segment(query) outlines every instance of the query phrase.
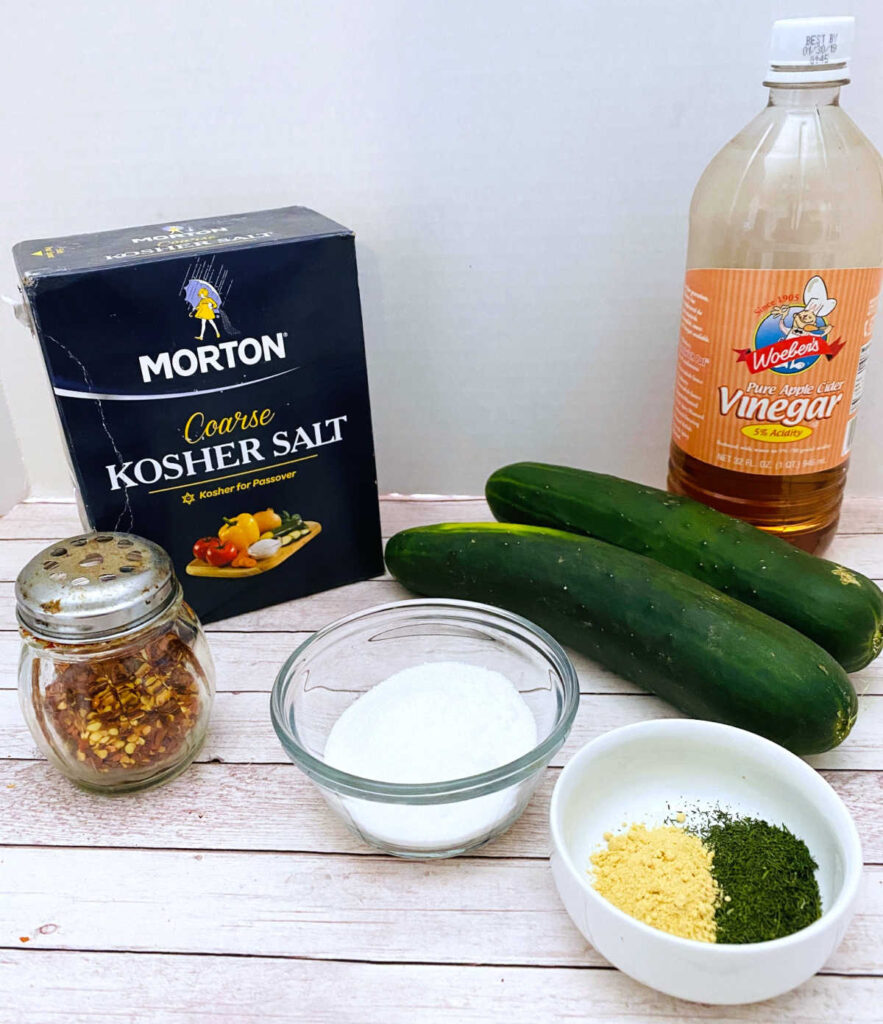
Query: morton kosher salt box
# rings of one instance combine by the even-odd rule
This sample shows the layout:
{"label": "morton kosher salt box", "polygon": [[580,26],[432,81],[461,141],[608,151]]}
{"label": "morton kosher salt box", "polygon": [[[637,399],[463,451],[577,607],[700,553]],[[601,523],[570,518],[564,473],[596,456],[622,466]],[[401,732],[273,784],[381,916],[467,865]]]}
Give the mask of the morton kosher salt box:
{"label": "morton kosher salt box", "polygon": [[373,442],[353,232],[310,210],[294,208],[24,242],[13,248],[28,316],[42,348],[85,520],[92,529],[132,531],[159,543],[170,553],[187,598],[205,622],[373,576],[383,572]]}

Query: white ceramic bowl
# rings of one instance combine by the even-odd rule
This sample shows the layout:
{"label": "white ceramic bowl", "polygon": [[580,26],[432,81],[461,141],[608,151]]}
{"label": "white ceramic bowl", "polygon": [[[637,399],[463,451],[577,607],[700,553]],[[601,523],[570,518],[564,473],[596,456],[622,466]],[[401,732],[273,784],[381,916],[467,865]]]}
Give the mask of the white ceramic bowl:
{"label": "white ceramic bowl", "polygon": [[[553,844],[552,869],[557,889],[572,920],[594,948],[623,972],[653,988],[673,996],[711,1004],[738,1004],[764,1000],[787,992],[813,976],[837,949],[854,911],[862,873],[862,852],[855,825],[841,800],[818,773],[798,757],[766,739],[729,726],[696,720],[657,720],[619,728],[587,744],[568,762],[553,791],[550,814]],[[806,842],[817,863],[823,913],[818,921],[791,936],[767,942],[739,945],[718,945],[679,938],[646,925],[616,908],[593,889],[588,872],[591,854],[602,845],[605,831],[621,832],[623,823],[661,824],[668,810],[719,804],[787,827]]]}

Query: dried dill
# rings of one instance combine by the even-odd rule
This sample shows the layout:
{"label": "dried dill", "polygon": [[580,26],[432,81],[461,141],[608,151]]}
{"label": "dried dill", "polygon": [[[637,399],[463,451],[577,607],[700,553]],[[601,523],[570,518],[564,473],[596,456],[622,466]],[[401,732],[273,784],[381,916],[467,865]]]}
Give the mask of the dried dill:
{"label": "dried dill", "polygon": [[755,818],[734,816],[719,810],[709,816],[699,828],[701,839],[714,855],[712,873],[725,896],[716,909],[716,943],[746,943],[770,940],[789,935],[811,924],[821,916],[821,899],[815,873],[817,865],[804,842],[785,827],[773,825]]}

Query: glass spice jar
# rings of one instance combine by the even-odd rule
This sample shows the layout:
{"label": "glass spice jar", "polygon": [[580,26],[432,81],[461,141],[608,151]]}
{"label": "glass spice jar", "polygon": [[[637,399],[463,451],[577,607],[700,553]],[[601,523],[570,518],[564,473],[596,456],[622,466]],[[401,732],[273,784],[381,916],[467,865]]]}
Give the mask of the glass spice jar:
{"label": "glass spice jar", "polygon": [[204,740],[214,695],[214,669],[205,636],[193,610],[185,603],[168,554],[157,545],[133,534],[87,533],[46,547],[23,568],[16,582],[16,607],[22,641],[19,669],[19,696],[24,718],[39,748],[70,780],[87,789],[107,793],[129,792],[168,781],[191,763]]}

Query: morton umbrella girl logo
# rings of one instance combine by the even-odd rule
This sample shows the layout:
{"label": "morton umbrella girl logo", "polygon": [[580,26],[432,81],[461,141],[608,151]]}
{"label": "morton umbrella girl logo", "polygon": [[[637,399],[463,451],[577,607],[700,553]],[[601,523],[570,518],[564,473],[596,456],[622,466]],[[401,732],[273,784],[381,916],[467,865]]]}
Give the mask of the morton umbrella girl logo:
{"label": "morton umbrella girl logo", "polygon": [[238,333],[227,316],[223,306],[231,284],[225,269],[214,265],[214,261],[199,260],[189,267],[181,288],[181,292],[190,308],[189,316],[200,321],[200,331],[195,340],[204,340],[207,323],[209,324],[216,338],[220,340],[221,334],[216,321],[219,319],[226,335],[235,337]]}
{"label": "morton umbrella girl logo", "polygon": [[220,307],[220,297],[217,291],[208,283],[194,278],[189,281],[186,287],[185,296],[191,307],[190,316],[201,321],[200,334],[196,336],[197,340],[203,340],[205,331],[206,323],[210,324],[214,331],[216,337],[220,339],[220,332],[215,321],[216,312]]}
{"label": "morton umbrella girl logo", "polygon": [[828,297],[826,285],[820,276],[816,275],[809,280],[804,290],[803,303],[774,306],[756,329],[753,349],[734,349],[738,356],[738,362],[746,363],[750,373],[754,374],[767,370],[780,374],[791,375],[809,368],[822,356],[831,361],[844,346],[839,337],[833,343],[826,340],[833,327],[826,319],[836,306],[838,300]]}

